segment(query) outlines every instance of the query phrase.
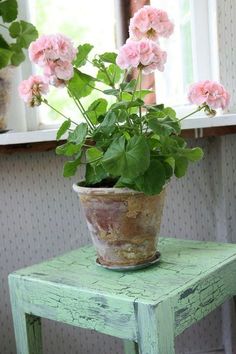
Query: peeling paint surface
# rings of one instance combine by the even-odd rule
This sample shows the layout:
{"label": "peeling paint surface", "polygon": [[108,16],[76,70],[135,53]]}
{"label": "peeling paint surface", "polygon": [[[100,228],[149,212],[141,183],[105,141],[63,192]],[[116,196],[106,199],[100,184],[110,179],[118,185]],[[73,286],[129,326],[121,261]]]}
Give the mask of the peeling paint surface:
{"label": "peeling paint surface", "polygon": [[[161,238],[160,243],[160,249],[162,253],[162,260],[159,264],[143,270],[119,273],[97,267],[95,263],[95,249],[91,246],[87,246],[40,264],[26,268],[11,274],[9,280],[15,330],[19,354],[41,354],[41,336],[39,318],[43,317],[80,327],[94,330],[128,340],[138,342],[140,354],[174,354],[174,337],[204,317],[225,301],[236,294],[236,245],[219,243],[180,240]],[[25,312],[31,314],[28,319],[23,316]]]}

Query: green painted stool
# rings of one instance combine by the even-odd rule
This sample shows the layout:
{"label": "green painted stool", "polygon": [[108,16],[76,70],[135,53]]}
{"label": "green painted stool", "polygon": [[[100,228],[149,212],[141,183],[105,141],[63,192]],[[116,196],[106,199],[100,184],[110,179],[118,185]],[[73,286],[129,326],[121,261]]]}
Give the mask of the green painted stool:
{"label": "green painted stool", "polygon": [[191,325],[205,316],[228,299],[236,294],[236,244],[223,244],[162,238],[160,242],[161,262],[149,268],[131,272],[117,272],[101,268],[95,264],[95,252],[92,246],[84,247],[48,261],[18,271],[9,275],[9,282],[17,349],[17,354],[42,354],[42,344],[40,318],[45,318],[96,331],[124,339],[125,353],[130,354],[138,353],[147,354],[174,354],[174,338]]}

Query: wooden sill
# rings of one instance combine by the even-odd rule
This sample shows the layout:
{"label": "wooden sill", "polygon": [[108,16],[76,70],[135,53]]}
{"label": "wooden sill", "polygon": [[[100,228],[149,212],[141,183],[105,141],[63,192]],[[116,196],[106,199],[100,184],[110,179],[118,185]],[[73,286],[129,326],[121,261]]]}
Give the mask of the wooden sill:
{"label": "wooden sill", "polygon": [[[53,150],[59,145],[64,144],[65,140],[58,141],[60,142],[54,141],[48,141],[31,143],[15,144],[4,145],[0,145],[0,153],[3,154],[26,153],[24,152],[44,152]],[[231,126],[226,126],[206,128],[186,129],[182,131],[181,136],[185,138],[204,138],[211,137],[224,136],[230,134],[236,134],[236,125]]]}

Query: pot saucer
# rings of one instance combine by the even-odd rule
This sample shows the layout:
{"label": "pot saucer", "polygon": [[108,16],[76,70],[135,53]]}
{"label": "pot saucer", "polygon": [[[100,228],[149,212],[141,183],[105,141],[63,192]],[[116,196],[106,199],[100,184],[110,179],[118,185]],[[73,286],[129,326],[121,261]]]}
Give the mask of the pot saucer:
{"label": "pot saucer", "polygon": [[150,266],[155,264],[159,262],[160,260],[161,255],[160,252],[157,252],[154,258],[151,260],[147,262],[141,264],[135,265],[123,266],[119,266],[105,265],[100,263],[98,257],[96,260],[96,264],[100,267],[102,267],[106,269],[117,271],[130,271],[142,269]]}

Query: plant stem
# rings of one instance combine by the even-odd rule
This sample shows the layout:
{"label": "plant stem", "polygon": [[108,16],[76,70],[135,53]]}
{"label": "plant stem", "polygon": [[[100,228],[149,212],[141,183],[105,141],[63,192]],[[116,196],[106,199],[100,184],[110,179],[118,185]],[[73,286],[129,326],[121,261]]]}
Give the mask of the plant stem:
{"label": "plant stem", "polygon": [[[134,98],[138,84],[139,80],[140,72],[142,71],[139,70],[137,79],[136,80],[136,81],[132,95],[130,103],[131,105],[134,100]],[[128,116],[130,113],[130,111],[132,107],[131,106],[128,112]]]}
{"label": "plant stem", "polygon": [[106,76],[109,82],[109,84],[114,90],[115,88],[115,86],[112,81],[104,64],[102,64],[102,69]]}
{"label": "plant stem", "polygon": [[82,162],[80,163],[85,165],[89,163],[90,164],[95,162],[101,160],[103,156],[102,156],[98,158],[88,162],[84,162],[84,163]]}
{"label": "plant stem", "polygon": [[88,120],[88,121],[91,125],[92,129],[95,129],[95,126],[94,125],[90,120],[88,116],[87,118],[86,111],[83,106],[81,101],[78,99],[78,101],[77,99],[78,103],[80,106],[84,115],[84,118],[85,116]]}
{"label": "plant stem", "polygon": [[6,26],[2,24],[0,24],[0,26],[8,30],[10,29]]}
{"label": "plant stem", "polygon": [[[141,100],[141,96],[142,82],[142,68],[140,68],[139,79],[139,97]],[[142,114],[142,110],[141,106],[139,106],[139,110],[140,126],[140,131],[142,135],[142,120],[141,122]]]}
{"label": "plant stem", "polygon": [[199,106],[196,110],[180,119],[179,118],[179,122],[187,118],[187,117],[191,117],[190,116],[195,114],[196,113],[200,111],[206,107],[206,105],[201,105],[203,106]]}
{"label": "plant stem", "polygon": [[130,70],[126,69],[123,77],[122,84],[125,82],[128,75],[129,73],[129,71]]}
{"label": "plant stem", "polygon": [[83,116],[88,125],[90,129],[94,129],[94,127],[87,116],[86,115],[85,111],[81,105],[82,105],[80,101],[74,97],[74,96],[71,92],[67,86],[68,92],[69,94],[72,98],[77,107]]}
{"label": "plant stem", "polygon": [[103,90],[100,89],[96,87],[89,84],[87,84],[88,86],[94,89],[103,93],[104,94]]}
{"label": "plant stem", "polygon": [[42,99],[42,102],[52,109],[57,113],[66,119],[71,121],[73,124],[78,125],[78,123],[77,123],[69,118],[70,117],[65,116],[62,112],[58,111],[58,110],[48,103],[46,99]]}

